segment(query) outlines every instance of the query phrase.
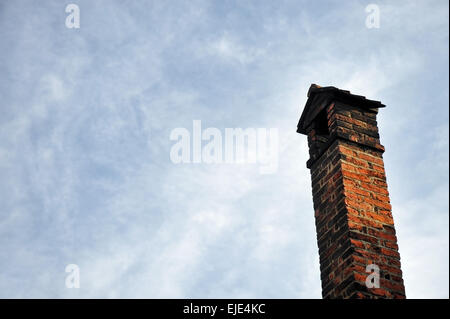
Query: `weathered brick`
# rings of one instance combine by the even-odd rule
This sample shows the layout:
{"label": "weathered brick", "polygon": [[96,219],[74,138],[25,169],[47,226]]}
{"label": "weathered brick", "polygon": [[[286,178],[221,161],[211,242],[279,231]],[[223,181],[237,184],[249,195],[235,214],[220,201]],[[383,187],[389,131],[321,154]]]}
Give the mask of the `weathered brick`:
{"label": "weathered brick", "polygon": [[[299,123],[299,132],[308,135],[308,143],[310,158],[306,166],[311,169],[311,178],[319,253],[323,298],[405,298],[399,254],[382,155],[385,149],[380,143],[376,118],[377,109],[367,108],[360,105],[332,99],[327,106],[317,102],[325,99],[312,99],[305,110]],[[369,289],[365,286],[366,266],[374,262],[381,269],[382,287]],[[316,87],[312,86],[309,94],[321,94]],[[372,104],[378,107],[377,102],[365,100],[364,105]],[[360,97],[354,97],[348,101],[357,101]]]}

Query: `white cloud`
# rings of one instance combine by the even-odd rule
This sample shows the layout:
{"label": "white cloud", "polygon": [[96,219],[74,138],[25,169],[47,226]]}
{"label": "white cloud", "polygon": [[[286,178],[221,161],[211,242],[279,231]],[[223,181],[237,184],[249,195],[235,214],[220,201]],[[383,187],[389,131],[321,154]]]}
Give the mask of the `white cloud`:
{"label": "white cloud", "polygon": [[209,53],[217,56],[227,61],[237,62],[244,65],[251,63],[265,53],[264,49],[247,46],[241,44],[226,34],[225,34],[218,39],[211,42],[207,48]]}
{"label": "white cloud", "polygon": [[[310,83],[332,85],[391,104],[380,112],[380,131],[388,147],[386,160],[408,296],[448,297],[448,284],[442,284],[442,277],[448,281],[448,259],[440,248],[448,248],[448,204],[448,183],[440,178],[448,173],[448,125],[447,96],[437,95],[449,77],[440,54],[449,52],[440,39],[448,33],[443,13],[427,18],[416,17],[425,9],[433,13],[446,12],[447,4],[382,6],[382,24],[377,33],[370,33],[364,26],[364,6],[342,5],[321,10],[305,5],[280,6],[275,10],[264,5],[243,4],[240,10],[218,8],[213,4],[199,1],[192,4],[131,4],[123,8],[120,2],[96,3],[82,2],[82,26],[77,34],[64,27],[64,8],[57,5],[42,6],[38,19],[27,19],[35,10],[12,3],[5,6],[0,24],[1,43],[9,50],[0,50],[0,67],[4,75],[0,90],[3,99],[0,129],[0,214],[0,237],[6,244],[0,255],[2,267],[1,294],[16,297],[286,297],[320,298],[320,278],[309,172],[305,165],[308,156],[306,138],[294,133]],[[280,134],[279,172],[270,176],[258,175],[258,165],[174,165],[169,161],[170,130],[181,125],[191,125],[193,119],[199,119],[209,127],[278,127]],[[80,264],[81,288],[76,291],[64,288],[64,267],[69,263]],[[441,112],[436,129],[431,129],[425,106],[410,101],[433,97],[433,108]],[[416,43],[417,29],[432,36],[427,47]],[[412,123],[426,127],[427,136],[409,136]],[[435,78],[436,82],[417,91],[417,78]],[[408,178],[407,171],[419,173],[420,178]],[[409,161],[401,159],[401,149]],[[424,157],[422,149],[432,150]]]}

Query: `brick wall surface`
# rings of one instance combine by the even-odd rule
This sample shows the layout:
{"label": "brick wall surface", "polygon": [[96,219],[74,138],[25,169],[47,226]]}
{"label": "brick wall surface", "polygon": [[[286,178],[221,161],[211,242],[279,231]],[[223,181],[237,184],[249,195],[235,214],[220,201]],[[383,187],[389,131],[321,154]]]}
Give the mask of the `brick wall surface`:
{"label": "brick wall surface", "polygon": [[[378,110],[367,110],[333,101],[325,110],[327,130],[323,130],[323,123],[313,122],[307,133],[310,152],[310,159],[307,164],[311,171],[313,197],[320,262],[323,298],[405,298],[405,292],[400,265],[400,258],[382,156],[384,148],[380,143],[376,118]],[[366,267],[371,264],[376,264],[380,270],[380,288],[368,288],[365,282],[370,272],[366,272]]]}

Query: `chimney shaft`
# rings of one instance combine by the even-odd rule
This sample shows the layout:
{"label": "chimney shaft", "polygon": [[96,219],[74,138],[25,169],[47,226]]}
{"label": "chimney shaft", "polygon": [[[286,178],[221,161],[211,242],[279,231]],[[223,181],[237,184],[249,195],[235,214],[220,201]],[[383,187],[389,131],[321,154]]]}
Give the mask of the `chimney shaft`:
{"label": "chimney shaft", "polygon": [[310,157],[306,166],[311,169],[312,187],[320,261],[323,298],[405,298],[405,292],[400,265],[400,259],[385,174],[383,159],[384,147],[380,144],[376,117],[379,108],[384,107],[380,102],[370,100],[333,87],[320,87],[313,84],[309,90],[307,102],[298,125],[298,132],[307,135]]}

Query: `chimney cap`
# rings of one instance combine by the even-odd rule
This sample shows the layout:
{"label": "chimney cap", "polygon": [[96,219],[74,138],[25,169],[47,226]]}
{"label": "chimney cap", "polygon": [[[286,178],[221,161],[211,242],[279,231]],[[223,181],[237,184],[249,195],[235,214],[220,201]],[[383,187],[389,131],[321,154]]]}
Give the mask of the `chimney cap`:
{"label": "chimney cap", "polygon": [[375,110],[386,106],[379,101],[370,100],[360,95],[351,94],[351,92],[346,90],[342,90],[332,86],[322,87],[316,84],[311,84],[307,94],[308,98],[297,127],[297,132],[303,134],[307,134],[306,130],[307,128],[321,111],[334,101],[339,101],[348,105],[364,109],[365,110]]}

